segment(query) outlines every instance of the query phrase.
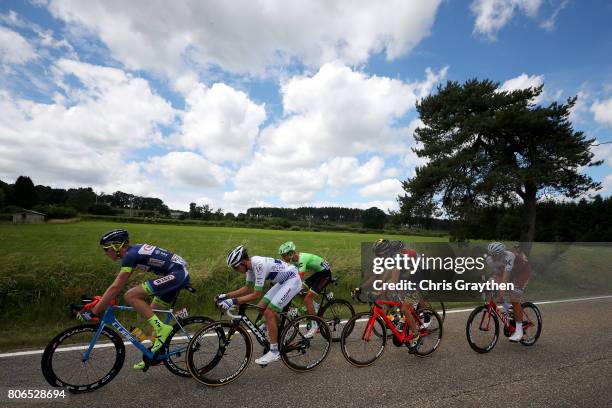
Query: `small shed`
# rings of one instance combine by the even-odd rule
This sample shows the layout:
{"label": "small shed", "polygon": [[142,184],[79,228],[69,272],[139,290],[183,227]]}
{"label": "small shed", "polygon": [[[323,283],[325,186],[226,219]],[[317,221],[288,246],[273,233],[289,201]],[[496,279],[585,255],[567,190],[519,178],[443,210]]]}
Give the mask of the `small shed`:
{"label": "small shed", "polygon": [[30,210],[24,210],[23,210],[13,214],[13,223],[18,224],[25,224],[44,223],[46,215],[42,213]]}

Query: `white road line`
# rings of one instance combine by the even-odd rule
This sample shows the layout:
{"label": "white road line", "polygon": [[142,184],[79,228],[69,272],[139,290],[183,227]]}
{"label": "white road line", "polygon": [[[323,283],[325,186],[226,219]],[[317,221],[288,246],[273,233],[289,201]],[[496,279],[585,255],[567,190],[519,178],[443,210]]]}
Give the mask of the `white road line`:
{"label": "white road line", "polygon": [[[566,303],[595,300],[606,299],[612,298],[612,295],[606,295],[602,296],[598,296],[582,298],[563,299],[559,300],[533,302],[537,305]],[[18,352],[6,353],[0,354],[0,358],[4,358],[21,356],[41,354],[45,351],[41,349],[42,350],[34,350]],[[452,309],[446,311],[446,314],[471,312],[474,308],[467,309]],[[56,351],[66,351],[83,350],[88,348],[88,346],[75,346],[73,347],[68,347]],[[96,345],[95,348],[113,347],[113,344],[109,343],[110,344],[104,344]],[[180,337],[176,337],[177,340],[182,340],[186,339],[185,335]],[[131,345],[131,342],[124,342],[124,345]],[[148,339],[142,344],[151,342]]]}

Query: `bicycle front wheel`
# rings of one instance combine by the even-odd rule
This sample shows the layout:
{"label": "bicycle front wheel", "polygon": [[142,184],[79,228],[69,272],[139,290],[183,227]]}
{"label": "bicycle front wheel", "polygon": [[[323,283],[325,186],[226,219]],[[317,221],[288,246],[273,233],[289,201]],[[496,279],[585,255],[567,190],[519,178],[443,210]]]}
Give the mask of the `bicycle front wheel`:
{"label": "bicycle front wheel", "polygon": [[164,361],[164,366],[172,373],[178,376],[185,377],[192,377],[187,366],[185,357],[188,344],[196,331],[204,326],[213,322],[210,318],[202,316],[193,316],[185,319],[181,319],[180,322],[174,325],[173,330],[168,339],[163,354],[169,354],[168,358]]}
{"label": "bicycle front wheel", "polygon": [[107,327],[103,328],[89,356],[85,359],[85,355],[98,329],[98,324],[85,324],[70,328],[57,335],[45,348],[41,362],[41,366],[44,377],[51,386],[64,388],[73,393],[81,393],[95,390],[109,383],[118,373],[122,367],[125,357],[125,349],[121,337],[114,331]]}
{"label": "bicycle front wheel", "polygon": [[522,304],[523,314],[523,329],[524,335],[521,344],[528,346],[534,345],[540,336],[542,328],[542,319],[541,314],[536,305],[530,302],[526,302]]}
{"label": "bicycle front wheel", "polygon": [[327,304],[323,308],[319,310],[318,316],[324,320],[329,328],[332,341],[336,342],[340,341],[341,335],[346,322],[356,314],[353,307],[348,301],[341,299],[334,299]]}
{"label": "bicycle front wheel", "polygon": [[208,324],[195,333],[187,346],[186,361],[188,369],[194,379],[206,385],[217,386],[228,384],[238,378],[248,366],[252,353],[252,341],[245,329],[236,323],[225,321],[219,321]]}
{"label": "bicycle front wheel", "polygon": [[466,334],[469,345],[475,351],[479,353],[486,353],[492,350],[498,341],[499,335],[499,323],[497,315],[493,312],[489,312],[488,305],[481,305],[473,310],[468,318],[466,326]]}
{"label": "bicycle front wheel", "polygon": [[375,361],[383,354],[386,344],[387,334],[384,321],[380,318],[374,319],[373,313],[371,312],[358,313],[346,323],[341,336],[341,350],[346,360],[354,366],[363,367],[370,365]]}
{"label": "bicycle front wheel", "polygon": [[[329,328],[322,319],[316,316],[306,315],[293,320],[289,324],[282,332],[279,343],[281,346],[280,352],[283,362],[290,368],[296,371],[309,371],[315,368],[325,360],[329,352],[331,343],[331,338]],[[313,333],[309,333],[314,324],[319,328]]]}

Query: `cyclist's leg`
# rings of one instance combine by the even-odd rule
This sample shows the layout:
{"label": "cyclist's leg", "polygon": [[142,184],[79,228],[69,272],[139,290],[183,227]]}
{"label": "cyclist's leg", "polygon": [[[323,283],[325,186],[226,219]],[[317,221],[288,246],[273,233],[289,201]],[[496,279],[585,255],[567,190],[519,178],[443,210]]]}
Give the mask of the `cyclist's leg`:
{"label": "cyclist's leg", "polygon": [[264,315],[267,325],[270,344],[270,351],[266,354],[254,361],[258,364],[265,365],[280,359],[280,353],[278,347],[278,334],[277,313],[281,312],[285,306],[289,304],[295,295],[297,295],[301,289],[302,283],[298,276],[285,282],[275,284],[266,294],[260,303],[260,306],[265,305]]}
{"label": "cyclist's leg", "polygon": [[[132,288],[137,295],[142,291],[150,296],[154,296],[162,302],[169,303],[173,300],[179,291],[189,283],[189,279],[188,272],[181,268],[170,272],[170,274],[157,279],[151,279],[144,282],[140,287]],[[143,299],[143,304],[148,308],[149,318],[143,315],[153,327],[156,335],[156,339],[151,350],[155,351],[159,350],[172,330],[172,326],[164,323],[152,312],[151,308]]]}
{"label": "cyclist's leg", "polygon": [[526,285],[531,275],[531,270],[529,273],[525,273],[520,275],[515,279],[513,280],[514,288],[510,295],[510,299],[514,310],[515,326],[515,332],[510,338],[511,341],[521,341],[523,334],[523,328],[522,326],[523,318],[522,299]]}
{"label": "cyclist's leg", "polygon": [[327,269],[316,273],[312,275],[306,279],[305,284],[309,289],[304,299],[309,315],[317,315],[314,307],[314,298],[321,293],[322,290],[328,285],[331,280],[331,271]]}

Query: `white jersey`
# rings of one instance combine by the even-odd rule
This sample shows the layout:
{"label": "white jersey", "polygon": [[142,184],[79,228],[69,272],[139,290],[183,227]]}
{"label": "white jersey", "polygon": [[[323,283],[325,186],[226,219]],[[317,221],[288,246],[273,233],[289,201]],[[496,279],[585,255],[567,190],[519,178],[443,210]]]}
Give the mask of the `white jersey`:
{"label": "white jersey", "polygon": [[486,256],[486,262],[489,267],[497,273],[500,272],[511,272],[514,266],[515,256],[514,252],[508,251],[504,251],[501,257],[497,259],[490,255]]}
{"label": "white jersey", "polygon": [[263,288],[266,280],[270,280],[274,283],[283,283],[295,277],[299,278],[299,274],[297,268],[293,265],[285,262],[281,260],[267,257],[254,256],[250,258],[252,266],[252,268],[246,271],[246,280],[247,284],[254,284],[255,290],[260,292]]}

